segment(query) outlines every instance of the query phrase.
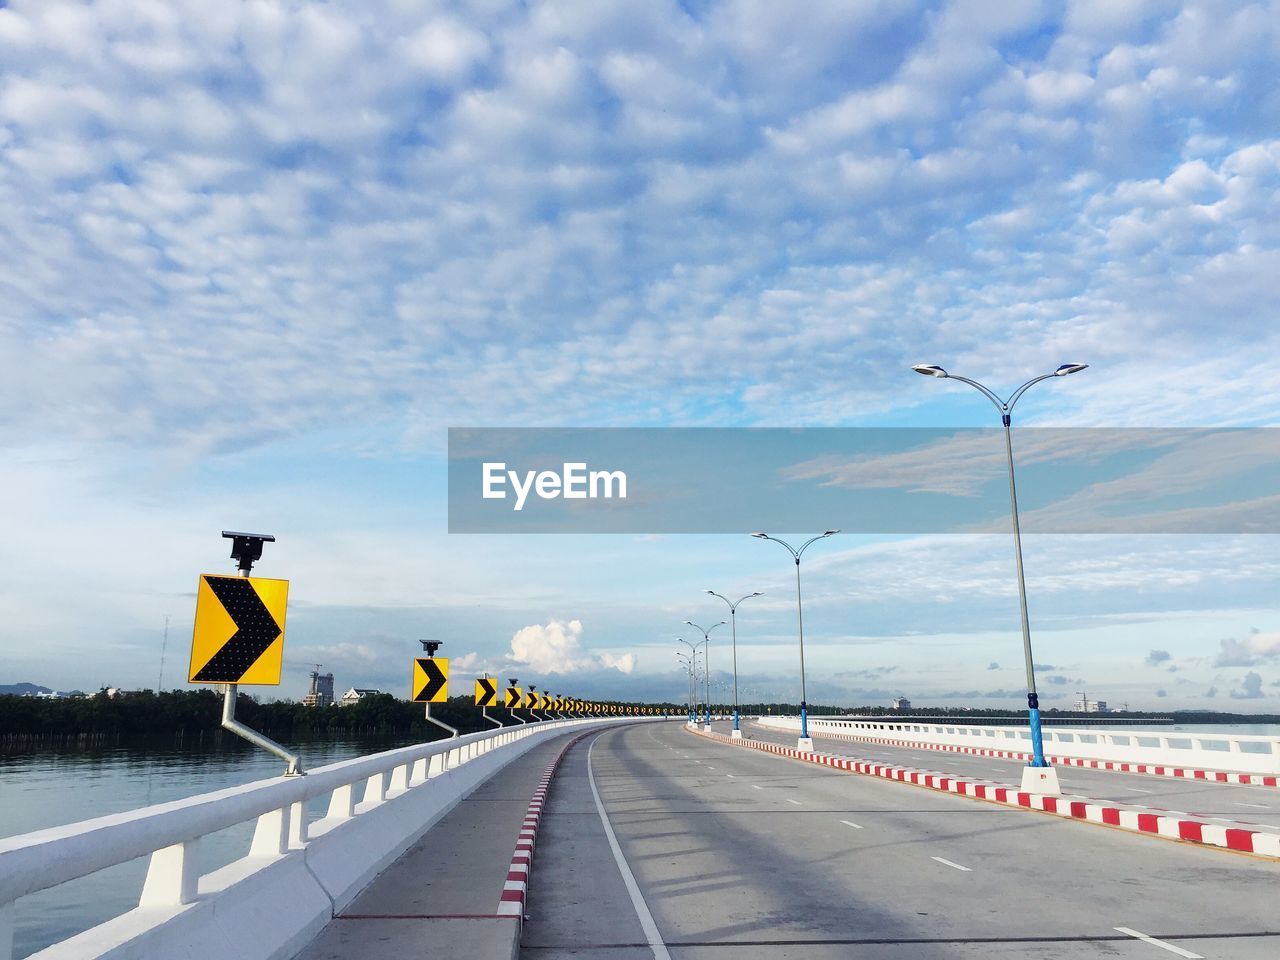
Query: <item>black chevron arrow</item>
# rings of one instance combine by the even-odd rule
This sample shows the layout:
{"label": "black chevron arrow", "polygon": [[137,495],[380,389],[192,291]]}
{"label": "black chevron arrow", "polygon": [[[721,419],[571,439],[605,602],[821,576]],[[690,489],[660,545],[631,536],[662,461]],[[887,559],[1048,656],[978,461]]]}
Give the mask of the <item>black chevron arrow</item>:
{"label": "black chevron arrow", "polygon": [[506,690],[506,695],[505,706],[510,709],[520,708],[521,693],[516,687],[511,687]]}
{"label": "black chevron arrow", "polygon": [[496,681],[486,678],[481,678],[477,680],[477,687],[476,706],[486,706],[493,705],[496,692]]}
{"label": "black chevron arrow", "polygon": [[281,634],[281,629],[264,604],[248,578],[234,577],[204,577],[205,581],[237,627],[237,631],[192,678],[194,682],[236,683]]}
{"label": "black chevron arrow", "polygon": [[416,658],[416,662],[427,678],[426,682],[415,694],[413,698],[414,702],[429,702],[447,682],[447,678],[434,659],[426,658]]}

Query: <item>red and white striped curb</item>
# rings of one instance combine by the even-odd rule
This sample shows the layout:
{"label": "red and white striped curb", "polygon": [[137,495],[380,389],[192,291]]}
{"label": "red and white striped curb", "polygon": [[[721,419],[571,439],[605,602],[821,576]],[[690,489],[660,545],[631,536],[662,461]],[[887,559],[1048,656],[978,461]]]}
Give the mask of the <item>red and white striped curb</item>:
{"label": "red and white striped curb", "polygon": [[[1072,766],[1122,772],[1210,781],[1275,787],[1280,786],[1280,776],[1205,770],[1069,757],[1047,756],[1047,761],[1056,766]],[[905,747],[1029,761],[1031,754],[1014,751],[1005,751],[956,745],[922,743],[918,741],[893,739],[810,729],[811,736],[900,747]]]}
{"label": "red and white striped curb", "polygon": [[500,915],[515,917],[519,923],[523,921],[525,904],[536,836],[548,790],[560,762],[570,748],[594,730],[572,738],[547,765],[529,804],[520,830],[496,913]]}
{"label": "red and white striped curb", "polygon": [[1054,814],[1062,817],[1103,824],[1120,828],[1280,859],[1280,834],[1265,833],[1189,819],[1177,814],[1149,812],[1098,803],[1085,798],[1055,797],[1023,792],[1013,787],[963,780],[903,767],[872,763],[854,758],[799,750],[779,744],[745,738],[736,739],[714,732],[693,731],[699,735],[735,746],[745,747],[852,772]]}

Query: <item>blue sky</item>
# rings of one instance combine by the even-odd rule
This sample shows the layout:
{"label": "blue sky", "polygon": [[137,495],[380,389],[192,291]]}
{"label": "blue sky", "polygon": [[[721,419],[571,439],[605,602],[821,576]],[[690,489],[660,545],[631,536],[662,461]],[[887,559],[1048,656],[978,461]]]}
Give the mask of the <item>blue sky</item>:
{"label": "blue sky", "polygon": [[[268,3],[16,0],[0,5],[0,488],[7,503],[0,682],[30,680],[57,687],[155,686],[166,617],[171,625],[164,686],[183,678],[197,574],[230,571],[220,529],[274,532],[260,572],[292,580],[284,695],[302,693],[309,661],[335,671],[338,684],[406,689],[415,637],[444,639],[458,678],[485,667],[588,696],[681,697],[674,655],[683,620],[718,617],[703,589],[766,595],[740,611],[740,685],[790,699],[799,691],[789,564],[780,549],[741,536],[448,536],[445,431],[456,426],[997,426],[990,405],[962,385],[916,377],[909,365],[928,361],[1006,389],[1069,360],[1091,364],[1085,373],[1036,386],[1017,407],[1019,425],[1087,427],[1274,426],[1280,409],[1280,10],[1268,3],[812,3],[803,16],[772,2]],[[1280,684],[1275,536],[1028,537],[1027,574],[1044,705],[1066,705],[1075,689],[1137,707],[1277,710]],[[839,536],[806,555],[806,651],[812,699],[1020,706],[1023,681],[1009,538]],[[718,680],[728,662],[717,632],[710,663]]]}

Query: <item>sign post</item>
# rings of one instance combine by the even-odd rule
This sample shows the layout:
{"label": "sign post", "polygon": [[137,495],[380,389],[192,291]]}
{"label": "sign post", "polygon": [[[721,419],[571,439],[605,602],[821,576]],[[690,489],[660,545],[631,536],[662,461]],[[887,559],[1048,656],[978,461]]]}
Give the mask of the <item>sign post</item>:
{"label": "sign post", "polygon": [[525,705],[529,710],[530,716],[533,720],[540,721],[546,718],[540,716],[534,712],[540,705],[540,698],[536,693],[536,686],[530,683]]}
{"label": "sign post", "polygon": [[233,541],[230,557],[238,561],[238,576],[201,575],[199,583],[188,682],[222,684],[225,690],[221,727],[286,760],[286,776],[303,775],[299,756],[264,735],[238,722],[235,716],[239,684],[279,685],[280,681],[288,587],[288,581],[250,577],[253,564],[261,557],[264,542],[274,542],[275,536],[223,531],[222,536]]}
{"label": "sign post", "polygon": [[456,738],[460,735],[457,729],[431,716],[431,703],[436,702],[446,702],[448,697],[448,666],[449,662],[447,658],[435,658],[434,654],[442,642],[433,640],[420,640],[426,657],[413,659],[412,701],[425,703],[425,720],[449,732],[452,738]]}

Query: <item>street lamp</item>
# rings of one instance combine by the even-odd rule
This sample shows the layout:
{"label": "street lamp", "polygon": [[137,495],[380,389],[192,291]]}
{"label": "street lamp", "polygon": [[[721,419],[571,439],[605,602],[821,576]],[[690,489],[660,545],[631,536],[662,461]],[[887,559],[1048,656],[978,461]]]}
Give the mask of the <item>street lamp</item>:
{"label": "street lamp", "polygon": [[1042,381],[1079,372],[1087,368],[1088,364],[1070,363],[1060,365],[1054,372],[1033,378],[1016,389],[1006,402],[989,388],[971,379],[951,374],[940,366],[928,364],[916,364],[911,369],[922,375],[959,381],[974,387],[991,401],[1001,413],[1006,449],[1018,589],[1028,697],[1029,720],[1034,758],[1022,777],[1022,791],[1056,795],[1060,794],[1056,772],[1044,758],[1040,715],[1034,673],[1021,546],[1011,441],[1011,412],[1018,399],[1033,385]]}
{"label": "street lamp", "polygon": [[734,602],[729,601],[728,598],[707,588],[706,593],[721,599],[728,605],[731,612],[731,617],[733,640],[733,688],[734,720],[731,738],[741,738],[739,719],[736,653],[736,609],[744,600],[764,595],[760,592],[754,592],[745,596]]}
{"label": "street lamp", "polygon": [[696,654],[695,658],[691,658],[678,651],[676,655],[688,671],[688,679],[686,692],[688,705],[688,722],[690,726],[694,725],[694,706],[693,701],[694,693],[693,682]]}
{"label": "street lamp", "polygon": [[706,693],[707,697],[704,731],[711,731],[711,704],[709,658],[709,633],[721,625],[725,625],[726,621],[721,621],[706,629],[686,619],[685,624],[692,626],[703,634],[706,646],[704,652],[704,667],[707,677]]}
{"label": "street lamp", "polygon": [[801,557],[805,549],[816,541],[838,533],[840,529],[832,529],[809,539],[797,550],[788,543],[784,541],[761,532],[755,532],[750,535],[756,538],[777,542],[786,548],[794,558],[796,573],[801,685],[801,701],[800,706],[801,732],[797,748],[804,751],[812,751],[813,747],[812,739],[808,736],[807,717],[807,705],[803,643],[803,623],[800,578],[800,567]]}
{"label": "street lamp", "polygon": [[[697,647],[701,646],[705,643],[709,643],[709,639],[704,636],[704,641],[695,642],[691,642],[682,638],[677,638],[678,642],[684,643],[691,648],[691,656],[695,669],[696,665]],[[695,682],[693,686],[693,692],[694,710],[691,716],[690,722],[691,726],[696,727],[696,701],[697,687]],[[704,650],[704,666],[706,659]]]}

